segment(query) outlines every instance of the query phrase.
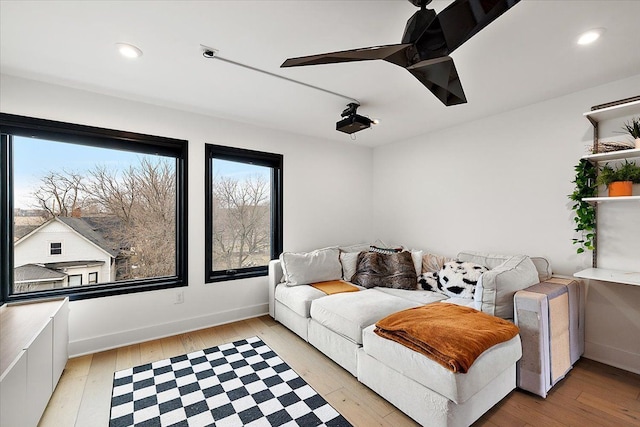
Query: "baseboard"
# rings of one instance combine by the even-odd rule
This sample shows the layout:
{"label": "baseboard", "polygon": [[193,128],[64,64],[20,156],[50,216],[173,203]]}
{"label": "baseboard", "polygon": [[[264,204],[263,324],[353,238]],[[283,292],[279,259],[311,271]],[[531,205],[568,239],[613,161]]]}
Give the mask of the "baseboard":
{"label": "baseboard", "polygon": [[99,336],[86,339],[69,342],[69,357],[76,357],[151,340],[163,338],[179,334],[246,319],[268,314],[268,303],[221,312],[213,313],[206,315],[166,323]]}
{"label": "baseboard", "polygon": [[585,342],[585,350],[584,357],[599,362],[625,370],[633,373],[640,374],[640,354],[633,353],[604,345],[590,342]]}

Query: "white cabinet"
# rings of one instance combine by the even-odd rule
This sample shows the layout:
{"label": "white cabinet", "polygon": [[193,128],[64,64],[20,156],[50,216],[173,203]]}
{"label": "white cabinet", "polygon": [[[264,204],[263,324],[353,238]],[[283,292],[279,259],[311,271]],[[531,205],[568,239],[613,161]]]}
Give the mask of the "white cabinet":
{"label": "white cabinet", "polygon": [[24,410],[22,410],[24,403],[27,399],[27,355],[26,351],[22,350],[13,362],[0,378],[0,426],[19,426],[23,425]]}
{"label": "white cabinet", "polygon": [[53,351],[52,374],[52,384],[54,389],[65,367],[68,360],[69,328],[68,314],[69,310],[68,303],[62,305],[53,317]]}
{"label": "white cabinet", "polygon": [[57,384],[68,358],[68,299],[24,304],[10,304],[0,307],[0,427],[36,427]]}
{"label": "white cabinet", "polygon": [[50,320],[27,346],[27,399],[25,402],[27,406],[26,414],[28,418],[26,425],[33,426],[37,425],[41,415],[45,409],[49,399],[53,392],[52,379],[53,381],[53,325]]}

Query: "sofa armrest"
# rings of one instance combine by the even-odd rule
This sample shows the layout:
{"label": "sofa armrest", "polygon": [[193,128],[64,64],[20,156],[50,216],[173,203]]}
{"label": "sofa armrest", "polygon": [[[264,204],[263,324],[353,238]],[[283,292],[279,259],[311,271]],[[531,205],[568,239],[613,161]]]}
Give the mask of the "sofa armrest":
{"label": "sofa armrest", "polygon": [[283,272],[282,267],[280,260],[276,259],[269,262],[268,271],[269,302],[269,313],[271,317],[275,318],[275,289],[277,285],[281,282],[283,276]]}

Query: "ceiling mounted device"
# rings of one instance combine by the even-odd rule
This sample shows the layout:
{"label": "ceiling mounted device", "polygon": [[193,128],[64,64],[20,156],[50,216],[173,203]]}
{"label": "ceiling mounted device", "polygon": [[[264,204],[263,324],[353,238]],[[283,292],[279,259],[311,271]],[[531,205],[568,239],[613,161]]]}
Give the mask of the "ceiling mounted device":
{"label": "ceiling mounted device", "polygon": [[461,104],[467,102],[453,59],[449,56],[453,51],[512,7],[521,0],[456,0],[439,13],[425,7],[433,0],[408,0],[421,9],[408,20],[401,44],[386,45],[287,59],[280,67],[289,67],[381,59],[405,68],[436,96],[446,106]]}
{"label": "ceiling mounted device", "polygon": [[370,128],[371,124],[375,124],[375,121],[364,116],[357,114],[357,109],[360,105],[356,103],[349,103],[346,108],[341,114],[342,119],[336,123],[336,130],[349,134],[352,134],[359,131]]}

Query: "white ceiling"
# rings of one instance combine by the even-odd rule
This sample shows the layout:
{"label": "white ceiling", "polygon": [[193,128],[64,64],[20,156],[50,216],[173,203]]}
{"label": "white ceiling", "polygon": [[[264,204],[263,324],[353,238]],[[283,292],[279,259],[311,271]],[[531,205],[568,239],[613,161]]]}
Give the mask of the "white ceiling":
{"label": "white ceiling", "polygon": [[[335,131],[335,124],[348,100],[213,59],[203,59],[200,44],[215,47],[222,57],[352,97],[362,102],[358,113],[382,120],[380,125],[356,134],[356,144],[375,146],[385,144],[638,74],[640,70],[640,1],[523,0],[452,54],[469,103],[447,108],[405,70],[381,61],[337,64],[280,69],[280,64],[289,57],[400,42],[406,21],[417,9],[406,0],[380,1],[112,1],[1,1],[0,6],[0,69],[2,73],[85,89],[116,96],[328,139],[351,142],[348,135]],[[126,61],[115,50],[115,42],[129,42],[144,50],[142,58]],[[601,40],[588,47],[575,44],[579,33],[597,27],[607,28]],[[436,0],[429,6],[440,12],[451,0]]]}

